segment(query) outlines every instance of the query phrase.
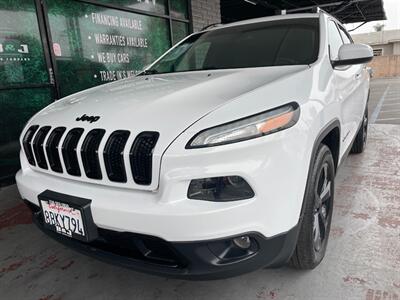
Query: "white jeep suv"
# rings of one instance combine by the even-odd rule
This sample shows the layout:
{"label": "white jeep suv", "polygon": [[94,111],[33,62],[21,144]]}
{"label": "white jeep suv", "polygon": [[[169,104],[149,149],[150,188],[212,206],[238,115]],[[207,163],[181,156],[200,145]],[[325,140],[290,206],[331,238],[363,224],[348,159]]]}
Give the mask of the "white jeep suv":
{"label": "white jeep suv", "polygon": [[361,153],[365,146],[368,120],[367,105],[369,90],[369,76],[364,65],[373,58],[370,46],[354,44],[343,26],[331,16],[322,12],[262,18],[213,27],[191,35],[170,50],[136,77],[93,88],[67,97],[45,108],[29,121],[21,136],[21,168],[16,177],[20,194],[33,212],[35,223],[48,235],[78,250],[106,261],[146,272],[177,277],[204,279],[226,277],[268,266],[277,266],[289,263],[299,269],[312,269],[322,261],[327,245],[333,208],[335,172],[349,151]]}

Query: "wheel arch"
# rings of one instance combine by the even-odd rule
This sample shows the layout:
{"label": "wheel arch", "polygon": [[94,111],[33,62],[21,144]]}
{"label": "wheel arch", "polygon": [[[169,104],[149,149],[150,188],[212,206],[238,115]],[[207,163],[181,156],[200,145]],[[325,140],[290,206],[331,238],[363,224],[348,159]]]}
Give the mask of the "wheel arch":
{"label": "wheel arch", "polygon": [[[335,165],[335,169],[337,169],[339,163],[340,143],[341,127],[339,119],[332,119],[328,124],[324,126],[317,136],[314,142],[309,164],[307,176],[306,187],[309,183],[311,178],[312,170],[314,166],[314,160],[315,156],[320,144],[324,144],[328,146],[332,153],[334,160]],[[299,224],[302,220],[304,213],[306,192],[305,188],[304,193],[303,200],[300,217]]]}
{"label": "wheel arch", "polygon": [[327,145],[330,150],[332,154],[334,161],[335,171],[337,170],[339,163],[340,143],[340,128],[339,126],[335,126],[329,130],[322,136],[324,136],[320,143],[316,143],[318,147],[321,143]]}
{"label": "wheel arch", "polygon": [[[319,147],[323,143],[334,143],[336,138],[338,142],[333,153],[332,149],[331,151],[334,156],[335,169],[337,168],[339,160],[340,146],[340,141],[341,127],[339,119],[333,119],[323,127],[321,131],[318,134],[314,142],[311,155],[307,174],[306,187],[304,191],[302,205],[300,213],[299,220],[296,226],[297,229],[295,238],[296,242],[293,248],[289,257],[291,257],[295,251],[300,230],[301,227],[305,209],[307,187],[311,179],[312,174],[312,170],[314,166],[314,162],[316,153]],[[335,159],[335,152],[337,156]]]}

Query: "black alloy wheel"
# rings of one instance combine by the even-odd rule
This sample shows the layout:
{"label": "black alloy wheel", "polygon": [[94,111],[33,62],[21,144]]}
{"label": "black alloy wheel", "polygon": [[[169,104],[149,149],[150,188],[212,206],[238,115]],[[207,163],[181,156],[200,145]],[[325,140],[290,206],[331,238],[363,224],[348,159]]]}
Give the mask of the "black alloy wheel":
{"label": "black alloy wheel", "polygon": [[328,235],[328,225],[328,220],[331,215],[332,207],[332,189],[331,191],[332,184],[332,178],[330,178],[331,172],[328,171],[329,166],[327,162],[325,162],[319,172],[318,181],[315,187],[315,202],[314,207],[313,230],[313,236],[314,248],[316,252],[321,251],[322,247],[326,240]]}
{"label": "black alloy wheel", "polygon": [[290,260],[289,264],[293,267],[299,269],[314,269],[324,258],[328,242],[333,209],[334,193],[335,166],[332,154],[328,146],[321,144],[317,151],[312,165],[310,177],[307,183],[303,206],[303,217],[300,224],[299,234],[295,250]]}
{"label": "black alloy wheel", "polygon": [[354,141],[351,149],[351,153],[358,154],[363,152],[366,147],[368,131],[368,122],[369,124],[368,115],[368,107],[366,107],[363,118],[362,123]]}

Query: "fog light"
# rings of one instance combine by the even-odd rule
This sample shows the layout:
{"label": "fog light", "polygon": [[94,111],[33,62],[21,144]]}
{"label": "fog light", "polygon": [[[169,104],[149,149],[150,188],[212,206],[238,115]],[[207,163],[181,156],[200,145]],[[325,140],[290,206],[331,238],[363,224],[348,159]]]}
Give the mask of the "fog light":
{"label": "fog light", "polygon": [[249,236],[240,236],[242,237],[235,238],[233,239],[233,243],[238,247],[242,249],[246,249],[250,248],[251,244],[251,240]]}
{"label": "fog light", "polygon": [[247,235],[243,235],[241,236],[233,237],[220,240],[216,240],[208,243],[208,248],[219,260],[215,261],[216,264],[221,264],[237,262],[241,260],[246,259],[256,254],[259,249],[259,245],[255,236]]}
{"label": "fog light", "polygon": [[190,199],[212,201],[234,201],[248,199],[254,197],[254,192],[247,182],[243,178],[239,176],[228,176],[224,177],[217,177],[191,180],[188,191],[188,198]]}

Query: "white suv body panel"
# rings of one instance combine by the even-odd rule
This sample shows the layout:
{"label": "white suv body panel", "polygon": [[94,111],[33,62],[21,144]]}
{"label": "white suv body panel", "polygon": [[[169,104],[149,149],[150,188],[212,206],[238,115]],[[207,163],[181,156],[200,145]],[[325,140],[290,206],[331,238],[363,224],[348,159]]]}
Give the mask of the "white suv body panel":
{"label": "white suv body panel", "polygon": [[[84,129],[86,133],[92,129],[100,127],[107,130],[99,149],[101,154],[109,135],[115,130],[127,130],[131,132],[127,145],[131,145],[137,134],[144,131],[156,131],[161,133],[153,154],[153,180],[151,185],[147,186],[135,184],[132,177],[128,175],[128,182],[122,184],[109,181],[106,176],[101,182],[87,178],[84,173],[79,179],[64,172],[61,174],[33,166],[35,170],[64,178],[75,179],[81,181],[105,184],[111,186],[144,190],[156,190],[158,186],[158,174],[163,153],[179,134],[198,120],[219,107],[231,102],[235,99],[269,83],[307,68],[303,66],[288,66],[284,67],[213,71],[211,78],[209,71],[167,74],[161,77],[138,77],[133,80],[123,80],[84,91],[67,97],[52,104],[37,114],[28,124],[38,124],[54,126],[64,126],[68,128],[80,127]],[[96,123],[82,122],[77,122],[76,118],[88,112],[93,115],[100,116],[100,120]],[[128,160],[130,148],[126,146],[125,153],[125,169],[129,171]],[[105,175],[104,163],[100,160],[102,169]],[[82,162],[78,154],[79,163],[82,170]],[[65,134],[60,143],[64,142]],[[82,138],[78,147],[82,145]]]}
{"label": "white suv body panel", "polygon": [[[285,18],[320,17],[320,54],[318,60],[310,66],[296,66],[192,72],[138,77],[91,89],[68,97],[49,106],[30,120],[26,128],[34,124],[55,126],[82,127],[85,131],[95,128],[105,128],[107,133],[100,146],[100,154],[104,146],[107,135],[118,128],[132,131],[128,146],[138,132],[152,130],[160,132],[160,139],[154,151],[153,170],[153,183],[149,186],[136,185],[128,173],[128,183],[117,183],[109,181],[105,178],[100,182],[84,177],[76,178],[65,173],[59,174],[30,166],[22,152],[21,157],[22,168],[16,177],[21,197],[38,205],[38,195],[46,189],[74,196],[92,199],[91,208],[95,224],[101,228],[146,234],[159,237],[168,241],[195,241],[216,239],[248,232],[257,232],[266,237],[272,237],[288,231],[298,223],[312,154],[317,139],[327,126],[335,122],[341,125],[339,163],[355,137],[366,105],[369,85],[369,77],[364,67],[360,65],[334,70],[329,59],[326,27],[329,19],[327,15],[300,14],[262,19],[271,20]],[[185,149],[186,144],[199,131],[295,101],[300,105],[300,118],[296,125],[286,130],[262,137],[228,145],[198,149]],[[242,176],[254,190],[256,197],[246,200],[220,203],[187,199],[187,191],[191,179],[234,175]],[[85,113],[101,116],[100,121],[93,124],[76,122],[75,118]],[[129,149],[125,149],[124,157],[127,171]],[[235,26],[261,20],[252,20],[228,26]],[[103,174],[105,174],[104,162],[100,159]]]}

